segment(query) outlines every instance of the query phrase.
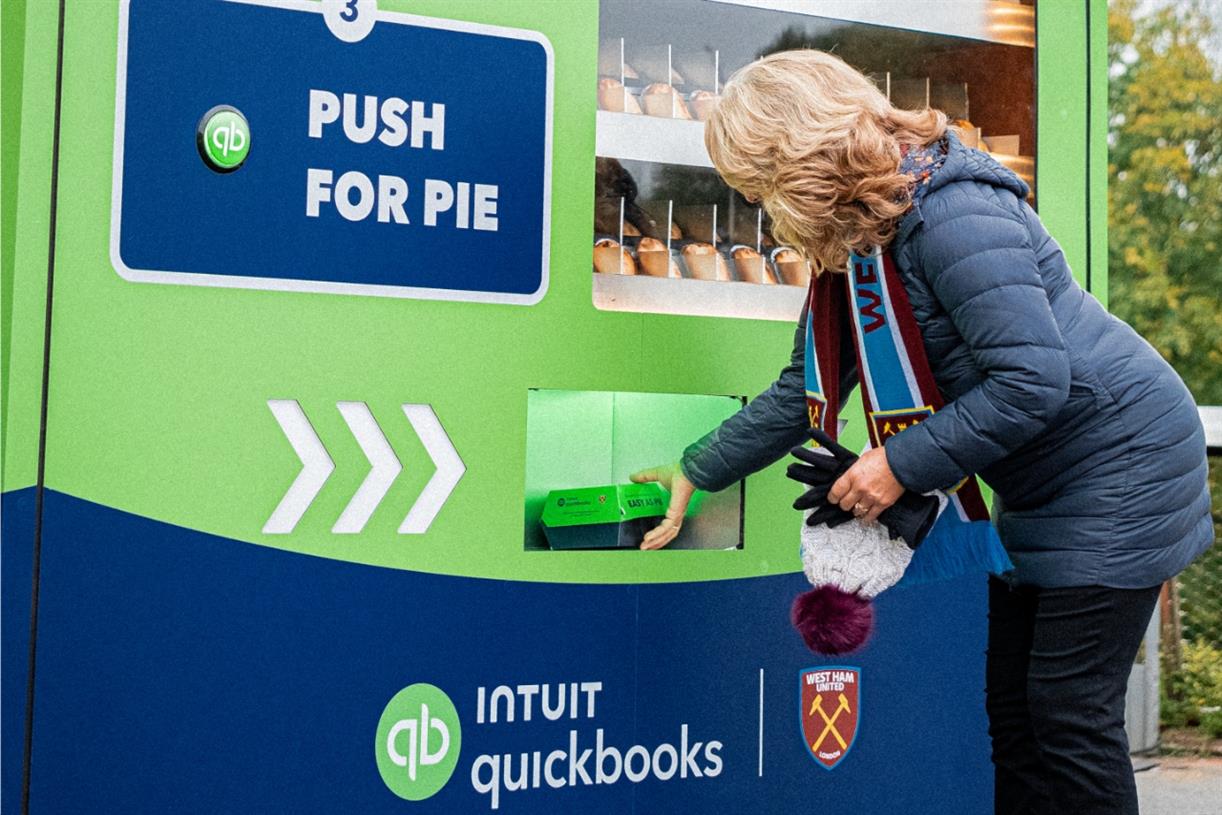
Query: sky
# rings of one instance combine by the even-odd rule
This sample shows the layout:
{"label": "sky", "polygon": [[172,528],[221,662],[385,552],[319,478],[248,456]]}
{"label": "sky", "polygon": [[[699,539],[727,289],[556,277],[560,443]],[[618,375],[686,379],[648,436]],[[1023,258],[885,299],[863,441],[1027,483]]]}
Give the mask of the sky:
{"label": "sky", "polygon": [[[1214,31],[1210,46],[1210,55],[1216,64],[1222,64],[1222,0],[1201,0],[1203,7],[1208,11],[1214,22]],[[1152,10],[1169,5],[1174,5],[1177,0],[1142,0],[1138,4],[1139,13],[1147,13]]]}

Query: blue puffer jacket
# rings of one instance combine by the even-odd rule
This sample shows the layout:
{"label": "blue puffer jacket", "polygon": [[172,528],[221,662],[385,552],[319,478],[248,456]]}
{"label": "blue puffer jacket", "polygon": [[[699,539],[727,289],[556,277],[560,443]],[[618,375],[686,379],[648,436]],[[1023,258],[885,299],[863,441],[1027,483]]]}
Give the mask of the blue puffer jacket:
{"label": "blue puffer jacket", "polygon": [[[914,206],[900,223],[892,251],[919,325],[936,384],[949,404],[937,414],[886,441],[888,462],[904,487],[921,492],[952,486],[968,474],[977,474],[996,492],[995,514],[999,532],[1016,565],[1015,581],[1051,587],[1093,585],[1132,588],[1154,585],[1178,573],[1213,542],[1203,429],[1191,395],[1171,367],[1147,343],[1076,284],[1060,248],[1025,201],[1027,185],[985,153],[966,148],[951,133],[946,161],[914,195]],[[680,466],[698,488],[720,489],[774,461],[804,438],[806,424],[800,324],[791,361],[771,388],[686,452]],[[847,374],[840,393],[846,394],[856,377]]]}

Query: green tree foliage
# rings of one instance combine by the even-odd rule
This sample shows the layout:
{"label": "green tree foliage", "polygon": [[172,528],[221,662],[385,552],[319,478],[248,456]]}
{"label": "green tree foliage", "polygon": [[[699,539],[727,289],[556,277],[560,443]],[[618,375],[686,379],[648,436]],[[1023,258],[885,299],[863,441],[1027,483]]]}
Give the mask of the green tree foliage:
{"label": "green tree foliage", "polygon": [[[1186,641],[1198,640],[1215,644],[1222,650],[1222,546],[1216,545],[1204,553],[1179,576],[1179,583],[1182,635]],[[1222,537],[1219,523],[1222,519],[1218,511],[1222,508],[1222,458],[1216,456],[1211,458],[1209,476],[1215,525],[1215,543]]]}
{"label": "green tree foliage", "polygon": [[1109,268],[1111,309],[1135,328],[1177,369],[1201,404],[1222,404],[1222,82],[1215,54],[1210,53],[1213,22],[1199,0],[1170,3],[1138,17],[1138,0],[1111,0],[1109,19]]}

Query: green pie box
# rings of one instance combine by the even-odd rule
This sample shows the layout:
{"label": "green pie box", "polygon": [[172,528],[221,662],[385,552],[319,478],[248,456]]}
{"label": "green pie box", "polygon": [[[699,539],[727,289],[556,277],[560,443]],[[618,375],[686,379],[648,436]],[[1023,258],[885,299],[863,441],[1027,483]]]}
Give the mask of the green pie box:
{"label": "green pie box", "polygon": [[548,493],[540,521],[542,529],[550,547],[555,550],[580,549],[636,549],[647,531],[657,525],[665,514],[669,501],[669,494],[656,482],[553,490]]}

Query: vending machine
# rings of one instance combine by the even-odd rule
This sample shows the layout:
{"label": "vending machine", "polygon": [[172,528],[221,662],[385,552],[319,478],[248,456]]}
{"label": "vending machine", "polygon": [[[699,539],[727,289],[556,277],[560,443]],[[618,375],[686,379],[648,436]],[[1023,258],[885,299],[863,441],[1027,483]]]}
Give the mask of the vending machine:
{"label": "vending machine", "polygon": [[[774,236],[766,213],[720,180],[704,148],[703,123],[730,75],[759,56],[795,47],[830,50],[870,76],[897,106],[945,110],[965,140],[1018,173],[1081,282],[1105,298],[1106,4],[991,0],[88,0],[14,0],[3,5],[3,808],[5,812],[634,813],[726,812],[981,813],[991,806],[992,776],[984,710],[985,575],[891,591],[876,600],[876,633],[863,650],[829,660],[808,651],[787,618],[793,598],[806,587],[798,555],[797,489],[780,462],[719,493],[699,494],[676,541],[658,552],[637,548],[669,499],[659,485],[632,483],[632,473],[668,462],[770,385],[788,361],[811,267]],[[859,411],[845,410],[849,447],[866,442]]]}

